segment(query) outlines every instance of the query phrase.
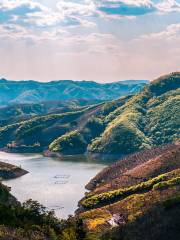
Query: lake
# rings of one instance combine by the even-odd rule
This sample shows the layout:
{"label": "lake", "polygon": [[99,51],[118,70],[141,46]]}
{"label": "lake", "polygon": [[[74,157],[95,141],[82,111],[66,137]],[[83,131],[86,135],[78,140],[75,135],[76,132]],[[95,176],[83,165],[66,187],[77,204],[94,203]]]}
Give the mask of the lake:
{"label": "lake", "polygon": [[60,159],[45,157],[39,154],[16,154],[0,152],[0,161],[10,163],[21,167],[29,172],[29,173],[19,178],[11,180],[5,181],[2,182],[11,188],[11,193],[21,202],[31,198],[31,199],[39,201],[42,204],[49,210],[54,209],[57,217],[62,218],[67,218],[68,215],[72,215],[77,208],[78,201],[84,196],[85,191],[85,186],[92,177],[93,177],[101,170],[106,166],[106,163],[98,163],[97,161],[93,161],[87,157],[83,156],[79,156],[65,157]]}

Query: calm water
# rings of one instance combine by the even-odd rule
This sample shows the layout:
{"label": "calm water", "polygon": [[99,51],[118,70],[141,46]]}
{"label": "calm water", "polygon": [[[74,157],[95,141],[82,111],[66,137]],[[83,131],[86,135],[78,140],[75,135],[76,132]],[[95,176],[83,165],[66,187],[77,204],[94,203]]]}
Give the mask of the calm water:
{"label": "calm water", "polygon": [[38,201],[49,209],[54,209],[57,216],[61,218],[66,218],[69,214],[73,214],[77,207],[77,203],[83,196],[85,191],[86,191],[84,187],[92,177],[96,175],[99,171],[105,167],[105,164],[90,161],[90,160],[84,157],[79,157],[79,156],[60,159],[46,158],[41,155],[35,154],[12,154],[0,152],[0,161],[7,162],[21,167],[29,172],[29,173],[19,178],[11,180],[4,181],[5,184],[12,188],[11,192],[18,200],[22,202],[30,198]]}

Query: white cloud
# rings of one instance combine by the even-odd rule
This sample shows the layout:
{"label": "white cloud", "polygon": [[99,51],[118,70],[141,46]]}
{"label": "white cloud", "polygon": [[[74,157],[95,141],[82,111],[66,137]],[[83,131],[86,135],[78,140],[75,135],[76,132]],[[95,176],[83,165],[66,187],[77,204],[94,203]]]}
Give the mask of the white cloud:
{"label": "white cloud", "polygon": [[138,39],[141,40],[145,39],[150,41],[153,40],[161,40],[165,41],[174,40],[180,40],[180,23],[178,24],[172,24],[168,26],[167,27],[164,31],[159,32],[155,33],[152,33],[145,35],[142,36]]}
{"label": "white cloud", "polygon": [[178,1],[172,0],[164,0],[166,1],[162,1],[156,5],[156,6],[160,13],[164,13],[175,12],[180,12],[180,3],[176,2]]}
{"label": "white cloud", "polygon": [[64,17],[67,16],[84,16],[82,17],[92,16],[96,9],[96,7],[93,1],[85,1],[85,3],[84,4],[80,3],[69,1],[62,0],[57,3],[57,7]]}
{"label": "white cloud", "polygon": [[33,30],[29,29],[26,29],[25,27],[14,24],[1,24],[0,27],[0,39],[3,39],[7,41],[18,41],[23,42],[23,41],[32,43],[41,44],[45,41],[55,41],[61,39],[65,39],[68,35],[69,37],[69,33],[64,30],[60,29],[53,30],[49,31],[45,30],[38,33],[40,34],[34,34]]}
{"label": "white cloud", "polygon": [[73,28],[79,27],[84,28],[92,28],[96,26],[95,22],[89,19],[93,16],[94,8],[93,2],[89,4],[89,0],[84,1],[84,3],[76,3],[72,0],[73,1],[64,1],[62,0],[58,2],[56,7],[52,9],[34,0],[17,0],[13,1],[9,0],[2,0],[0,3],[0,27],[1,25],[0,37],[3,38],[4,37],[28,41],[38,42],[44,39],[49,40],[54,40],[61,39],[63,33],[68,31],[70,32],[72,27]]}
{"label": "white cloud", "polygon": [[17,24],[26,24],[27,27],[32,26],[42,27],[49,26],[54,26],[59,25],[66,26],[76,26],[81,25],[87,27],[95,25],[92,23],[86,18],[92,16],[94,9],[94,4],[82,3],[82,4],[71,1],[64,1],[62,0],[57,3],[57,7],[53,9],[47,7],[35,1],[31,0],[17,0],[13,1],[7,0],[3,0],[0,4],[0,14],[2,15],[0,19],[0,23],[3,22],[13,22]]}
{"label": "white cloud", "polygon": [[46,8],[41,4],[37,2],[29,0],[13,0],[15,1],[7,0],[1,0],[0,5],[0,9],[5,10],[3,11],[16,9],[20,7],[26,7],[30,9],[43,10]]}

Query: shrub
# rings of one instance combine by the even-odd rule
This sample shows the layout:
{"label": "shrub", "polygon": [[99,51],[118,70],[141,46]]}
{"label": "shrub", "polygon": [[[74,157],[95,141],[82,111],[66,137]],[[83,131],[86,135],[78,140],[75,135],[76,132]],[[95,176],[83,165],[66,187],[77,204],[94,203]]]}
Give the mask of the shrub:
{"label": "shrub", "polygon": [[[170,176],[169,177],[169,173],[167,173],[158,176],[149,180],[133,186],[126,188],[124,188],[107,192],[102,193],[100,194],[94,195],[83,200],[81,203],[82,206],[88,209],[94,208],[108,204],[110,204],[121,199],[131,195],[134,194],[143,192],[148,191],[152,189],[158,189],[157,186],[160,186],[161,183],[165,184],[167,181],[166,186],[172,186],[180,183],[180,177],[178,177],[168,180]],[[156,186],[155,188],[153,187]]]}
{"label": "shrub", "polygon": [[154,185],[153,188],[153,190],[156,190],[165,189],[169,187],[179,185],[180,183],[180,177],[178,177],[165,181],[163,181]]}

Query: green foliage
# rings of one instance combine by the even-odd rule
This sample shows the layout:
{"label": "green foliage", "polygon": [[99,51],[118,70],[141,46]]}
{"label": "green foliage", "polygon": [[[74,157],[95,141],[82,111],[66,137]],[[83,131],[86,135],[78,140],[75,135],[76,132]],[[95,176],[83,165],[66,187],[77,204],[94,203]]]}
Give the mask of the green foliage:
{"label": "green foliage", "polygon": [[0,182],[0,202],[7,202],[9,200],[10,196],[8,187],[7,187]]}
{"label": "green foliage", "polygon": [[155,80],[150,84],[149,89],[153,94],[153,95],[158,96],[167,92],[168,91],[173,90],[179,88],[180,84],[180,74],[179,72],[175,72],[168,75],[163,76]]}
{"label": "green foliage", "polygon": [[62,123],[69,122],[67,121],[72,121],[82,114],[82,111],[78,111],[76,112],[72,112],[60,114],[52,114],[45,116],[32,118],[31,120],[26,121],[22,123],[16,131],[16,136],[19,138],[23,137],[26,134],[31,134],[31,132],[36,132],[37,129],[40,130],[45,127],[47,127],[58,121]]}
{"label": "green foliage", "polygon": [[175,208],[173,207],[180,206],[180,195],[175,195],[177,196],[174,196],[170,198],[165,201],[164,202],[163,204],[166,209]]}
{"label": "green foliage", "polygon": [[[84,110],[78,111],[60,114],[51,114],[44,116],[39,117],[35,117],[29,120],[24,121],[17,124],[8,125],[8,126],[0,128],[0,145],[4,147],[13,141],[16,142],[16,146],[11,146],[12,150],[16,147],[16,150],[24,152],[25,151],[29,152],[33,151],[33,148],[29,146],[34,146],[35,143],[38,142],[42,148],[38,148],[41,151],[43,147],[47,146],[57,137],[66,133],[74,123],[73,122],[84,113]],[[37,148],[34,148],[35,151],[38,150]]]}
{"label": "green foliage", "polygon": [[94,117],[92,118],[90,118],[87,122],[85,127],[89,129],[90,132],[91,130],[91,134],[94,136],[95,135],[99,135],[103,130],[104,129],[103,122],[100,118]]}
{"label": "green foliage", "polygon": [[179,89],[175,91],[171,91],[155,99],[153,99],[149,102],[146,117],[146,124],[145,131],[146,135],[150,138],[154,145],[160,145],[165,143],[172,142],[178,140],[180,136],[179,134],[180,118],[180,113],[179,115],[180,109],[180,89]]}
{"label": "green foliage", "polygon": [[106,116],[110,114],[112,112],[117,108],[118,108],[118,104],[119,105],[117,101],[113,101],[111,102],[105,103],[102,108],[101,111],[102,115]]}
{"label": "green foliage", "polygon": [[153,186],[153,190],[158,190],[165,189],[169,187],[179,185],[180,183],[180,177],[175,177],[177,178],[173,178],[169,180],[160,182],[161,183],[158,183]]}
{"label": "green foliage", "polygon": [[10,195],[9,190],[6,186],[0,184],[0,238],[4,236],[5,240],[7,236],[14,238],[22,239],[43,240],[47,239],[54,240],[69,240],[80,240],[85,238],[85,232],[83,226],[82,220],[76,218],[70,217],[66,220],[60,220],[56,218],[53,211],[47,211],[45,207],[36,201],[31,200],[31,199],[21,204],[12,196]]}
{"label": "green foliage", "polygon": [[86,143],[84,140],[82,135],[76,130],[68,133],[55,140],[55,141],[51,143],[49,147],[50,151],[52,151],[64,153],[70,154],[75,153],[82,153],[84,152],[86,147]]}
{"label": "green foliage", "polygon": [[10,205],[6,205],[6,201],[1,201],[0,206],[0,224],[4,224],[8,226],[20,227],[24,228],[25,226],[29,227],[33,225],[43,226],[46,225],[52,227],[56,229],[58,225],[59,221],[55,218],[54,214],[55,213],[50,211],[50,212],[46,211],[45,207],[44,207],[36,201],[29,200],[26,202],[21,206],[20,204]]}
{"label": "green foliage", "polygon": [[170,173],[166,173],[158,176],[149,180],[133,186],[127,188],[123,188],[116,190],[111,191],[102,193],[100,194],[94,195],[85,199],[81,201],[81,205],[85,208],[88,209],[97,208],[95,207],[103,206],[107,204],[112,204],[113,202],[118,201],[133,194],[140,193],[145,191],[149,191],[151,189],[157,190],[163,187],[169,187],[174,185],[178,185],[180,182],[180,177],[173,178],[169,180],[170,176],[171,177]]}
{"label": "green foliage", "polygon": [[[92,141],[91,145],[89,145],[88,150],[91,152],[96,152],[112,154],[126,154],[146,148],[150,147],[150,142],[146,137],[142,130],[144,121],[143,118],[144,110],[142,104],[148,100],[144,93],[135,97],[126,104],[120,109],[117,110],[119,111],[118,116],[116,111],[108,117],[109,124],[106,128],[101,137]],[[116,118],[112,121],[114,117],[113,115],[116,115]]]}
{"label": "green foliage", "polygon": [[91,144],[88,146],[88,150],[95,153],[118,154],[128,154],[133,152],[171,142],[176,141],[180,138],[179,132],[180,122],[180,91],[178,88],[180,85],[180,73],[176,73],[161,78],[152,82],[149,86],[145,87],[142,92],[132,97],[126,104],[112,112],[105,118],[104,122],[108,124],[101,136],[93,140]]}

